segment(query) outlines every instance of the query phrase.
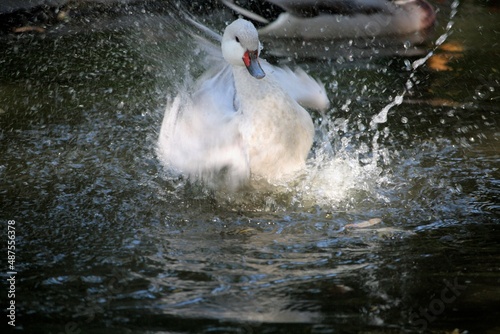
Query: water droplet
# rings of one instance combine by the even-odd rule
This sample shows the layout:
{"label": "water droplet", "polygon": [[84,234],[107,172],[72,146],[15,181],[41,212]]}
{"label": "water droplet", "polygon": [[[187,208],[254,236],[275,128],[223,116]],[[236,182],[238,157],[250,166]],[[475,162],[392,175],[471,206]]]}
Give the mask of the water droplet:
{"label": "water droplet", "polygon": [[394,100],[394,101],[396,105],[400,105],[403,101],[403,95],[397,95]]}
{"label": "water droplet", "polygon": [[[448,36],[447,34],[444,34],[442,35],[437,39],[436,44],[438,46],[445,42]],[[450,25],[450,23],[447,24]]]}
{"label": "water droplet", "polygon": [[336,92],[338,89],[338,83],[335,79],[334,81],[330,83],[330,89],[334,92]]}
{"label": "water droplet", "polygon": [[410,60],[406,59],[405,59],[404,63],[406,67],[407,70],[411,70],[411,64]]}
{"label": "water droplet", "polygon": [[481,99],[483,99],[487,98],[488,94],[483,92],[479,90],[477,92],[476,90],[476,95]]}

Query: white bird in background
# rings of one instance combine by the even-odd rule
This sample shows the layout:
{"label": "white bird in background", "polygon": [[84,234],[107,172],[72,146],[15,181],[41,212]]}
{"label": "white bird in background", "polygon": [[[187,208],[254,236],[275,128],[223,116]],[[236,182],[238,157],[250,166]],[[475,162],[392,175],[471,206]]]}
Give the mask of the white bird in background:
{"label": "white bird in background", "polygon": [[259,58],[261,47],[256,28],[248,21],[239,18],[225,28],[221,45],[223,58],[198,80],[190,92],[181,92],[167,106],[160,132],[158,144],[158,154],[161,161],[171,170],[216,186],[221,185],[234,189],[251,180],[264,180],[270,183],[290,180],[303,168],[313,142],[314,128],[310,115],[301,105],[321,110],[328,108],[329,102],[323,85],[310,77],[302,70],[292,71],[287,68],[278,68]]}
{"label": "white bird in background", "polygon": [[[247,18],[264,25],[259,31],[260,37],[284,38],[328,39],[345,38],[368,38],[380,36],[398,36],[421,32],[426,30],[434,24],[436,17],[433,7],[426,0],[286,0],[238,1],[243,5],[237,5],[234,0],[220,0],[228,7]],[[279,15],[275,15],[278,11]]]}

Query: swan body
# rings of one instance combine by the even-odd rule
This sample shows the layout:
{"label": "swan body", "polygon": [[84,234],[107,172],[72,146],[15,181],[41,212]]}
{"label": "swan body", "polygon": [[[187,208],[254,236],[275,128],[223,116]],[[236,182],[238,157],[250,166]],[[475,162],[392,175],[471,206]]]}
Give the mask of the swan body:
{"label": "swan body", "polygon": [[275,67],[259,58],[261,48],[256,28],[248,21],[239,18],[226,28],[221,45],[223,59],[200,78],[190,93],[181,93],[167,106],[158,141],[158,153],[161,161],[171,169],[185,175],[215,184],[222,178],[225,185],[236,187],[253,179],[263,179],[269,182],[287,180],[303,167],[313,141],[314,127],[310,115],[299,103],[319,109],[328,108],[328,100],[323,86],[300,70],[296,71]]}
{"label": "swan body", "polygon": [[226,5],[242,15],[249,17],[254,20],[266,25],[259,30],[260,37],[322,39],[351,38],[360,38],[397,35],[406,35],[423,31],[432,26],[435,21],[435,12],[431,5],[425,0],[397,0],[393,1],[381,0],[267,0],[267,2],[284,10],[276,19],[268,19],[239,6],[235,5],[233,0],[222,0]]}

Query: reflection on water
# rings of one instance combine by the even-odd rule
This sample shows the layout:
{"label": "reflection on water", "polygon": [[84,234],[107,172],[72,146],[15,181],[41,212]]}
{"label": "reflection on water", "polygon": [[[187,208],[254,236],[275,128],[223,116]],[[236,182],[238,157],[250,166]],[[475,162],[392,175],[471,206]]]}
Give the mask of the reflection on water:
{"label": "reflection on water", "polygon": [[[200,74],[203,56],[190,40],[173,38],[177,21],[163,17],[137,17],[137,26],[107,31],[68,33],[69,28],[59,34],[2,36],[0,79],[0,193],[2,221],[16,220],[17,268],[18,272],[16,300],[19,327],[31,332],[212,332],[221,333],[371,331],[447,331],[494,332],[498,330],[498,199],[499,195],[498,96],[498,51],[491,43],[498,14],[476,4],[461,4],[455,16],[449,2],[440,5],[440,23],[435,36],[464,44],[461,56],[448,60],[448,70],[436,71],[427,65],[412,67],[420,58],[406,56],[369,58],[340,62],[335,59],[276,59],[285,62],[298,63],[324,82],[333,105],[326,115],[313,115],[317,126],[316,142],[307,171],[295,184],[268,191],[233,194],[214,193],[184,180],[171,178],[156,159],[155,145],[166,101],[188,80]],[[372,119],[400,96],[404,98],[387,111],[387,121],[373,125]],[[372,226],[352,228],[350,224],[380,220]],[[431,45],[434,54],[445,52]]]}

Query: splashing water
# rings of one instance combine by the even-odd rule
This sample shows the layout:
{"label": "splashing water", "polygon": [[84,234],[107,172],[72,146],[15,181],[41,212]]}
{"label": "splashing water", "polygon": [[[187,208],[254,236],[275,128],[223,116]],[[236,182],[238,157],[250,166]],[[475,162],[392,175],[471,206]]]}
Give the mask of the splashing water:
{"label": "splashing water", "polygon": [[[455,1],[451,5],[452,9],[445,33],[438,37],[435,43],[435,47],[424,56],[416,60],[411,64],[410,73],[402,93],[396,95],[392,101],[383,107],[381,111],[373,116],[370,122],[370,128],[372,134],[371,147],[364,144],[354,150],[349,149],[355,140],[344,137],[340,141],[341,145],[334,151],[331,147],[330,142],[340,139],[333,135],[343,128],[348,127],[348,121],[344,120],[341,127],[337,126],[338,122],[327,121],[328,126],[331,130],[325,133],[324,127],[320,127],[320,131],[324,131],[320,139],[320,149],[315,153],[315,157],[310,160],[304,176],[296,188],[297,192],[296,198],[305,206],[315,205],[331,207],[346,200],[356,191],[361,191],[376,198],[388,201],[388,199],[377,192],[377,187],[387,181],[388,176],[383,174],[383,168],[378,164],[388,165],[391,161],[391,153],[387,148],[381,147],[378,141],[381,133],[378,129],[378,125],[386,123],[391,109],[402,104],[405,96],[413,85],[416,70],[425,63],[434,53],[439,46],[445,42],[450,35],[459,2]],[[369,150],[372,156],[367,160],[360,159],[360,155],[365,155]],[[389,129],[385,127],[383,135],[387,136]]]}
{"label": "splashing water", "polygon": [[424,56],[414,61],[413,62],[410,67],[410,74],[408,80],[406,81],[405,88],[402,93],[397,95],[392,102],[387,105],[377,114],[373,117],[370,126],[373,130],[377,128],[377,124],[386,123],[387,121],[387,116],[390,109],[403,103],[404,96],[406,95],[408,91],[413,85],[413,81],[415,77],[416,70],[420,67],[425,64],[428,59],[434,54],[438,47],[444,43],[448,38],[451,34],[451,30],[453,26],[453,20],[457,12],[459,1],[457,0],[451,4],[452,11],[451,11],[448,23],[446,27],[446,31],[441,35],[439,36],[434,44],[434,48],[430,51]]}
{"label": "splashing water", "polygon": [[[20,305],[26,331],[66,331],[69,324],[85,333],[102,327],[111,333],[122,333],[124,328],[145,332],[157,330],[184,332],[284,332],[293,328],[299,332],[342,331],[415,332],[413,312],[434,305],[446,282],[470,280],[466,291],[434,321],[428,332],[458,327],[476,333],[497,327],[491,309],[497,288],[491,274],[498,256],[498,109],[498,96],[484,90],[499,87],[495,82],[482,82],[495,66],[494,51],[480,52],[494,37],[491,31],[481,40],[476,26],[481,17],[475,15],[469,24],[479,41],[460,63],[451,63],[462,71],[436,73],[421,69],[424,59],[374,58],[366,69],[346,57],[342,65],[331,60],[338,72],[333,74],[327,61],[301,64],[309,73],[327,83],[333,106],[326,115],[316,115],[316,138],[305,171],[289,184],[240,194],[246,206],[239,206],[235,194],[213,193],[181,179],[168,177],[154,151],[166,96],[183,89],[181,80],[198,77],[204,56],[184,47],[190,40],[166,37],[161,31],[145,27],[145,34],[106,35],[63,38],[15,36],[23,47],[7,58],[4,74],[2,117],[7,124],[2,136],[2,207],[5,219],[16,219],[22,255]],[[474,109],[430,104],[429,98],[446,98],[453,94],[458,102],[473,100]],[[39,70],[46,65],[59,72],[57,80]],[[490,94],[491,100],[470,95],[475,89]],[[15,80],[19,67],[27,72]],[[457,17],[457,26],[470,14]],[[67,94],[63,83],[73,84]],[[423,104],[413,103],[410,98],[419,98]],[[75,62],[75,53],[86,56]],[[441,89],[443,81],[453,85]],[[143,59],[144,54],[158,59]]]}
{"label": "splashing water", "polygon": [[[433,49],[422,57],[407,64],[409,75],[400,92],[395,95],[393,99],[381,108],[379,112],[372,116],[367,127],[362,139],[358,135],[351,137],[338,135],[339,132],[348,132],[349,127],[357,127],[347,119],[326,117],[318,122],[314,147],[307,162],[306,168],[294,181],[287,184],[275,184],[270,189],[268,184],[261,186],[256,182],[251,189],[252,195],[248,195],[248,191],[242,191],[240,195],[229,194],[222,191],[216,195],[218,199],[231,205],[242,202],[257,210],[275,208],[277,203],[276,197],[282,200],[280,204],[286,208],[298,206],[304,208],[316,206],[332,209],[344,207],[346,202],[358,203],[369,198],[378,201],[389,202],[388,198],[384,196],[380,190],[381,185],[387,183],[389,176],[384,171],[384,166],[390,165],[392,153],[389,148],[378,142],[382,138],[386,138],[390,133],[390,129],[386,127],[379,129],[381,125],[387,123],[392,109],[403,104],[405,97],[414,85],[417,70],[431,57],[439,46],[445,42],[450,35],[459,2],[456,1],[451,5],[452,9],[446,31],[436,39]],[[178,90],[186,90],[186,82],[192,82],[193,78],[187,78],[184,82],[177,84]],[[178,184],[178,177],[173,177],[171,181]],[[200,56],[199,51],[196,56]]]}

